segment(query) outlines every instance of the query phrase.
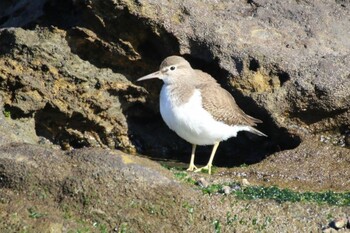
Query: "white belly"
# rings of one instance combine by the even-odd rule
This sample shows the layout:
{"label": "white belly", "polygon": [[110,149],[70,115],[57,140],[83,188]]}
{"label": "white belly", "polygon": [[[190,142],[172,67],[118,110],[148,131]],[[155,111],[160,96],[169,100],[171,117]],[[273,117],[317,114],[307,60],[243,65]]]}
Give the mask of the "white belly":
{"label": "white belly", "polygon": [[193,144],[200,145],[210,145],[223,140],[236,136],[238,131],[245,130],[250,130],[245,126],[229,126],[221,122],[216,121],[202,106],[202,98],[199,90],[196,90],[188,102],[176,107],[169,95],[169,90],[167,85],[163,85],[160,96],[160,110],[163,120],[165,121],[169,128],[176,132],[180,137]]}

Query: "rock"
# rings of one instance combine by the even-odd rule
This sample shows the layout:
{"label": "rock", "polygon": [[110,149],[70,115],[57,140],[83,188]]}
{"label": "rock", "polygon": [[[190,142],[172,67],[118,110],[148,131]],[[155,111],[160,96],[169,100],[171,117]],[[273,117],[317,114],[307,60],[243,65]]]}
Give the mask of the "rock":
{"label": "rock", "polygon": [[345,135],[344,142],[347,147],[350,147],[350,130],[349,130],[345,132]]}
{"label": "rock", "polygon": [[[287,129],[292,133],[301,134],[290,127],[292,121],[311,132],[331,131],[338,126],[349,125],[349,89],[350,85],[349,72],[349,42],[345,38],[349,37],[348,23],[349,15],[349,7],[344,7],[337,3],[312,3],[312,8],[307,7],[309,3],[263,1],[257,5],[244,2],[220,2],[219,6],[215,3],[200,3],[193,1],[188,1],[179,3],[171,2],[161,5],[153,1],[144,1],[138,5],[129,2],[120,5],[130,10],[132,15],[143,16],[162,25],[165,29],[177,38],[180,53],[189,53],[194,62],[202,63],[199,68],[216,66],[217,70],[205,69],[214,74],[225,83],[238,89],[241,93],[254,99],[258,105],[270,113],[274,123]],[[261,112],[238,93],[233,93],[242,106],[247,106],[245,110],[254,112],[256,117],[268,120]],[[328,20],[334,31],[329,31],[329,27],[325,25],[321,26],[318,20],[320,16]],[[270,136],[279,131],[273,127],[265,127]]]}
{"label": "rock", "polygon": [[207,188],[209,186],[209,182],[205,179],[202,177],[200,177],[197,182],[198,185],[203,188]]}
{"label": "rock", "polygon": [[242,187],[240,185],[236,184],[230,186],[231,191],[237,191],[242,189]]}
{"label": "rock", "polygon": [[349,219],[345,217],[340,217],[330,222],[328,226],[323,228],[322,231],[322,232],[326,233],[337,232],[347,227],[349,223]]}
{"label": "rock", "polygon": [[[185,148],[185,144],[169,131],[159,117],[158,102],[159,83],[146,84],[150,94],[145,104],[145,89],[134,86],[125,79],[134,80],[144,74],[156,69],[163,58],[171,54],[183,54],[194,66],[212,74],[225,87],[230,90],[244,111],[264,121],[260,129],[269,135],[269,141],[254,142],[255,150],[250,150],[252,142],[242,137],[224,144],[220,153],[229,155],[232,151],[231,143],[243,145],[237,147],[237,154],[250,163],[258,162],[275,151],[294,148],[306,137],[326,131],[339,133],[343,127],[349,125],[349,61],[350,57],[348,36],[349,4],[344,2],[285,2],[263,1],[258,4],[242,1],[238,2],[202,3],[195,1],[181,1],[162,3],[148,0],[140,2],[126,1],[35,1],[20,0],[15,3],[3,1],[0,6],[0,27],[24,27],[30,29],[21,40],[20,32],[4,32],[1,47],[1,54],[11,57],[15,51],[17,59],[7,59],[14,68],[18,62],[23,67],[24,75],[34,76],[38,73],[50,81],[50,74],[56,79],[55,70],[66,82],[71,80],[72,88],[59,94],[58,99],[46,106],[49,92],[40,92],[41,86],[24,91],[20,88],[15,92],[16,102],[9,102],[10,92],[4,87],[0,88],[5,94],[5,106],[17,115],[29,117],[37,112],[43,125],[38,127],[41,134],[67,149],[85,146],[104,146],[138,150],[145,153],[174,154]],[[61,116],[53,129],[45,129],[48,122],[44,118],[49,110]],[[73,100],[77,98],[72,92],[78,91],[82,101],[91,99],[90,107]],[[53,36],[44,29],[48,24],[66,31],[52,30],[58,36]],[[72,103],[72,109],[81,108],[71,120],[72,110],[64,109],[67,102]],[[3,78],[8,73],[15,75],[22,70],[11,69],[3,70]],[[32,59],[31,53],[38,57],[38,64],[21,62]],[[123,86],[108,86],[108,79],[117,80]],[[77,128],[70,125],[84,122],[79,118],[85,119],[87,124]],[[92,88],[102,94],[90,98]],[[29,85],[20,74],[19,85]],[[123,75],[115,74],[103,69],[108,67]],[[93,131],[85,129],[90,123],[96,127]],[[35,54],[45,54],[46,62],[42,62],[43,58]],[[69,125],[61,127],[63,121],[68,121]],[[321,17],[328,25],[319,22]],[[156,132],[149,137],[149,131]],[[54,51],[54,45],[60,48]]]}
{"label": "rock", "polygon": [[[116,223],[128,220],[129,228],[136,232],[142,231],[143,221],[142,210],[146,210],[144,217],[153,215],[157,216],[162,211],[162,215],[172,213],[171,208],[184,205],[181,200],[172,194],[178,193],[198,195],[189,190],[185,191],[178,182],[174,181],[170,172],[153,162],[117,151],[90,148],[65,152],[55,149],[49,149],[42,146],[16,143],[0,147],[0,205],[1,209],[0,228],[5,231],[12,232],[16,227],[29,227],[36,232],[46,232],[50,229],[55,232],[63,226],[68,231],[80,228],[75,224],[80,212],[84,212],[84,219],[95,224],[103,224],[105,229],[113,229]],[[172,226],[173,218],[169,218],[169,225],[162,220],[161,228],[167,231],[175,230]],[[8,218],[3,213],[13,214],[17,213],[18,224],[13,216]],[[35,221],[23,220],[28,218],[27,208]],[[160,225],[155,228],[148,226],[153,233]],[[153,206],[153,214],[146,211]],[[181,219],[184,213],[177,213]],[[163,212],[166,204],[167,211]]]}
{"label": "rock", "polygon": [[[38,135],[48,139],[55,144],[59,144],[64,148],[78,148],[88,146],[132,149],[134,147],[128,135],[126,113],[136,104],[144,101],[143,90],[129,82],[123,75],[114,73],[109,69],[96,68],[72,53],[65,39],[66,32],[56,29],[38,29],[34,31],[24,30],[19,29],[5,29],[0,32],[0,47],[8,49],[11,40],[13,48],[10,52],[0,53],[0,68],[1,92],[5,111],[10,113],[12,120],[27,119],[33,123],[27,125]],[[39,140],[32,137],[26,140],[26,135],[22,135],[22,140],[28,141]],[[24,53],[23,48],[27,51],[27,56],[23,57],[15,55]]]}
{"label": "rock", "polygon": [[337,233],[338,231],[331,227],[327,226],[328,227],[324,227],[322,230],[323,233]]}
{"label": "rock", "polygon": [[238,173],[234,173],[235,169],[232,169],[232,172],[227,171],[227,178],[233,179],[232,177],[243,180],[239,174],[245,174],[251,183],[266,185],[265,178],[269,179],[268,185],[280,186],[301,190],[307,187],[308,190],[330,190],[346,192],[348,186],[344,185],[348,183],[350,179],[349,166],[350,168],[350,158],[349,149],[340,147],[336,147],[319,142],[316,142],[311,138],[303,140],[305,141],[296,148],[291,150],[287,150],[275,153],[259,163],[250,165],[247,167],[240,168]]}
{"label": "rock", "polygon": [[[11,119],[10,113],[6,111],[5,112],[1,106],[0,108],[0,145],[2,145],[15,142],[22,142],[36,144],[39,140],[39,139],[35,131],[35,122],[33,118],[27,118],[16,120]],[[6,114],[7,116],[4,115]]]}
{"label": "rock", "polygon": [[241,182],[243,187],[251,186],[250,185],[250,184],[248,180],[244,178],[243,180],[242,178],[242,182]]}
{"label": "rock", "polygon": [[345,228],[347,226],[348,220],[347,218],[343,217],[339,218],[338,218],[332,221],[329,225],[329,226],[334,228],[338,230],[339,229]]}
{"label": "rock", "polygon": [[230,194],[231,192],[231,187],[225,185],[225,186],[222,187],[222,192],[226,195]]}

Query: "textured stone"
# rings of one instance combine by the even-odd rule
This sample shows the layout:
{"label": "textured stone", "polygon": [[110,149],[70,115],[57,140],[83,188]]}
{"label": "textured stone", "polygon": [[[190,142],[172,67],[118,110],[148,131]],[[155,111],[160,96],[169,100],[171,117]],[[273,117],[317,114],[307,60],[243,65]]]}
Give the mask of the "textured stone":
{"label": "textured stone", "polygon": [[[0,4],[0,190],[0,228],[10,232],[26,232],[31,229],[36,232],[57,231],[61,229],[68,231],[102,231],[115,229],[138,232],[211,232],[221,227],[223,232],[252,232],[258,229],[268,232],[319,232],[321,225],[329,221],[329,216],[345,216],[350,208],[304,203],[277,203],[268,200],[240,201],[229,195],[209,196],[173,180],[169,172],[152,162],[115,151],[90,147],[117,148],[136,150],[157,157],[163,157],[189,162],[190,146],[166,128],[159,115],[158,96],[161,82],[146,83],[144,88],[132,83],[139,77],[157,69],[161,60],[172,54],[182,54],[192,65],[213,75],[223,87],[229,90],[245,112],[264,121],[259,129],[270,136],[263,140],[240,134],[238,139],[232,139],[220,146],[215,164],[218,170],[208,181],[215,184],[222,180],[227,182],[244,177],[254,184],[270,185],[308,191],[346,191],[349,181],[349,152],[345,147],[349,147],[350,33],[349,28],[350,6],[348,1],[242,1],[202,1],[186,0],[165,1],[145,0],[138,1],[110,0],[78,1],[38,0],[2,0]],[[201,165],[209,154],[207,148],[198,148],[197,162]],[[235,167],[241,163],[256,164],[243,167]],[[62,152],[57,146],[72,151]],[[239,223],[235,220],[234,216],[239,216]],[[29,216],[43,216],[36,219]]]}
{"label": "textured stone", "polygon": [[5,50],[12,46],[11,51],[2,51],[0,55],[0,88],[4,110],[10,113],[12,119],[30,119],[34,120],[35,127],[32,126],[38,136],[42,136],[67,149],[71,147],[76,148],[87,146],[118,148],[134,148],[128,137],[128,129],[127,120],[125,116],[133,105],[144,101],[142,89],[132,84],[121,74],[113,73],[110,69],[94,67],[88,62],[82,60],[76,55],[72,54],[65,38],[67,33],[58,29],[38,29],[34,31],[19,29],[5,29],[0,32],[0,46]]}
{"label": "textured stone", "polygon": [[[349,3],[340,1],[333,2],[323,1],[284,2],[262,1],[249,2],[240,0],[215,2],[181,1],[161,2],[149,0],[135,2],[131,1],[38,1],[34,3],[23,0],[15,3],[6,0],[1,3],[1,27],[24,27],[33,29],[37,26],[53,25],[66,31],[61,33],[61,41],[57,40],[57,47],[69,45],[66,55],[72,52],[96,67],[108,67],[122,74],[132,81],[144,74],[156,69],[162,59],[171,54],[183,54],[196,67],[212,74],[222,85],[230,90],[244,111],[264,121],[260,129],[270,136],[268,142],[254,143],[259,145],[263,155],[254,155],[247,161],[259,161],[271,151],[294,148],[300,143],[300,138],[324,132],[345,134],[349,126],[349,91],[350,87],[349,52]],[[45,136],[58,143],[75,147],[83,145],[106,145],[110,147],[131,148],[135,146],[141,151],[149,153],[173,154],[185,148],[183,143],[173,134],[168,132],[158,116],[158,101],[159,83],[147,85],[149,96],[146,106],[133,109],[127,108],[145,97],[143,88],[114,87],[117,92],[110,91],[94,104],[98,107],[103,98],[121,102],[122,110],[112,113],[105,113],[111,118],[97,124],[94,118],[92,122],[98,128],[84,136],[85,129],[65,129],[63,135],[73,136],[78,142],[65,142],[66,136]],[[3,38],[3,55],[18,50],[16,57],[22,57],[25,51],[21,44],[26,46],[31,51],[30,41],[39,41],[44,44],[43,48],[54,41],[53,37],[45,36],[45,30],[27,31],[26,40],[20,41],[19,36]],[[24,114],[39,111],[47,102],[41,93],[34,90],[17,93],[16,103],[8,104],[16,108],[20,107]],[[101,76],[115,76],[115,74],[105,74],[103,69],[91,72],[85,62],[85,73],[101,72],[95,80],[97,86],[105,84],[97,81]],[[58,68],[58,64],[42,64],[41,72],[50,74]],[[120,96],[130,92],[135,95],[125,101],[120,101]],[[54,102],[54,107],[64,107],[66,99]],[[90,77],[79,77],[80,82],[89,83]],[[229,142],[220,153],[224,153],[232,147]],[[251,154],[246,148],[236,154]],[[85,92],[84,85],[80,84],[77,90]],[[59,72],[63,76],[69,76],[72,72]],[[241,144],[248,144],[244,139],[239,139]],[[78,68],[80,63],[71,58]],[[155,132],[151,137],[146,133],[150,131]],[[56,55],[47,53],[47,59]],[[17,67],[16,61],[8,62]],[[14,73],[22,70],[8,70]],[[116,135],[113,139],[110,130]],[[21,64],[15,69],[21,69]],[[123,115],[128,115],[127,121]]]}

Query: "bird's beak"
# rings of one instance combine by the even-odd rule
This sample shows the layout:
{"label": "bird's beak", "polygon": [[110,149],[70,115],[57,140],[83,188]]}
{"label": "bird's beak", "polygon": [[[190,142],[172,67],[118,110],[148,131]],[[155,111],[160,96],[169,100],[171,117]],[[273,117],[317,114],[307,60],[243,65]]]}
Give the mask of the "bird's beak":
{"label": "bird's beak", "polygon": [[135,81],[141,81],[145,80],[152,79],[156,78],[161,79],[162,76],[161,71],[156,71],[156,72],[149,74],[138,79]]}

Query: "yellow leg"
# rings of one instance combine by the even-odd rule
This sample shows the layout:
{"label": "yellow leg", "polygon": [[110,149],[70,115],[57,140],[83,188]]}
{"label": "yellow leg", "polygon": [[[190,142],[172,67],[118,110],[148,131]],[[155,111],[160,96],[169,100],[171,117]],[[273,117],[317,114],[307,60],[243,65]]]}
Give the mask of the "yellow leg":
{"label": "yellow leg", "polygon": [[203,170],[208,170],[208,174],[211,174],[211,170],[212,164],[215,154],[220,142],[216,142],[213,147],[210,157],[209,161],[207,165],[201,168],[195,170],[195,172],[199,172]]}
{"label": "yellow leg", "polygon": [[190,164],[188,169],[186,170],[189,171],[193,171],[198,168],[194,165],[194,161],[195,155],[196,146],[194,143],[192,146],[192,150]]}

